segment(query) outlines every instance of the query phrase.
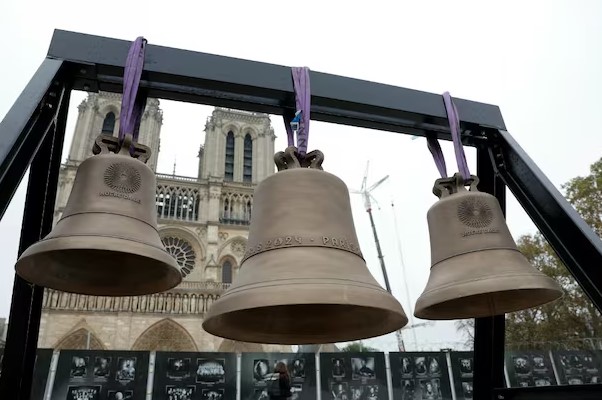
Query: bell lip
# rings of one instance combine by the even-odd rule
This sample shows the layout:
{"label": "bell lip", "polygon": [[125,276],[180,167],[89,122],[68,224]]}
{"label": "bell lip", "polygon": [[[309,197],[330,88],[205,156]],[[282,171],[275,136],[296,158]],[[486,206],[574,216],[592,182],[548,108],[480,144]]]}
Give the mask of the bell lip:
{"label": "bell lip", "polygon": [[[358,285],[365,291],[363,295],[350,300],[348,286],[334,281],[318,283],[321,279],[307,279],[305,283],[296,282],[296,287],[304,286],[310,290],[303,290],[305,294],[302,298],[296,299],[294,304],[287,303],[290,299],[290,294],[284,289],[269,294],[270,287],[279,287],[284,280],[275,281],[266,287],[261,285],[244,285],[241,290],[235,283],[217,300],[213,303],[206,315],[202,325],[204,330],[213,335],[229,339],[253,343],[292,344],[313,344],[349,341],[380,336],[399,330],[408,323],[408,318],[402,306],[396,298],[379,286],[367,285]],[[350,334],[351,331],[328,333],[320,333],[316,335],[307,335],[300,339],[298,335],[294,339],[286,340],[287,334],[276,332],[267,324],[261,330],[251,329],[242,321],[241,315],[245,313],[256,313],[261,309],[264,315],[271,315],[272,311],[287,305],[296,308],[325,306],[331,308],[335,307],[341,310],[333,313],[333,318],[344,318],[346,313],[352,307],[380,314],[379,320],[386,321],[381,325],[369,324],[357,334]],[[376,307],[374,305],[380,295],[382,306]],[[329,301],[324,301],[324,293],[330,293]],[[297,314],[301,316],[310,314],[301,312]],[[223,329],[224,324],[233,327]]]}
{"label": "bell lip", "polygon": [[[407,325],[408,319],[402,308],[401,313],[397,312],[390,308],[384,308],[360,305],[325,303],[305,303],[300,305],[309,305],[313,306],[328,305],[340,305],[342,309],[346,306],[354,306],[382,314],[389,322],[385,325],[381,326],[381,329],[374,329],[373,325],[366,330],[354,335],[345,332],[344,334],[334,335],[328,332],[317,335],[306,335],[300,339],[298,335],[294,340],[287,340],[287,335],[269,330],[263,331],[251,331],[242,324],[233,329],[241,334],[232,334],[232,329],[223,330],[220,326],[224,317],[237,321],[237,316],[245,312],[252,312],[255,310],[264,309],[266,313],[270,313],[270,310],[281,306],[277,305],[247,308],[229,312],[222,313],[214,316],[210,309],[202,324],[202,328],[207,332],[213,335],[227,339],[251,343],[270,344],[284,344],[288,345],[303,344],[317,344],[342,342],[365,339],[381,336],[397,331]],[[342,318],[344,313],[340,313]]]}
{"label": "bell lip", "polygon": [[[437,287],[422,294],[417,300],[414,313],[415,317],[428,320],[448,320],[485,317],[519,311],[543,305],[557,300],[563,296],[563,291],[555,280],[541,273],[525,273],[521,274],[509,273],[502,275],[496,274],[494,278],[490,277],[485,277],[442,287]],[[530,300],[528,307],[524,304],[515,306],[496,307],[493,313],[490,308],[483,307],[481,312],[464,312],[460,309],[449,311],[449,304],[442,312],[441,305],[447,304],[463,299],[464,301],[475,300],[479,297],[490,294],[517,296],[517,291],[523,293],[540,294],[540,300]],[[486,279],[494,280],[496,290],[483,292],[483,284]],[[441,301],[442,297],[447,300]]]}
{"label": "bell lip", "polygon": [[[121,238],[108,237],[104,236],[91,235],[89,236],[70,236],[68,241],[63,237],[57,237],[41,240],[26,249],[18,259],[15,265],[15,270],[17,274],[28,282],[51,289],[72,293],[101,296],[137,296],[158,293],[175,288],[181,283],[183,278],[176,260],[164,250],[158,248],[152,245]],[[55,276],[44,276],[44,265],[36,265],[36,257],[43,253],[68,250],[82,251],[89,250],[100,251],[104,250],[113,251],[121,247],[129,253],[154,262],[166,271],[159,285],[157,280],[141,281],[136,283],[145,283],[140,285],[124,284],[119,284],[119,279],[114,279],[115,285],[108,289],[104,286],[100,288],[91,285],[79,286],[77,282],[69,283]],[[144,269],[138,272],[141,278],[145,277]],[[129,244],[124,248],[124,242]],[[58,241],[60,247],[55,246]]]}

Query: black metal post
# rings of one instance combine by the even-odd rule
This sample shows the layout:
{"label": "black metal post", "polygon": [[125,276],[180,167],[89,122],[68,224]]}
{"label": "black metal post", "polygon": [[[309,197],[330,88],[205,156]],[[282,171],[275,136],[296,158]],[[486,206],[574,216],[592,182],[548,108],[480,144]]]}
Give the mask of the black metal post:
{"label": "black metal post", "polygon": [[[2,373],[0,377],[0,391],[2,398],[18,400],[29,400],[37,347],[44,288],[32,284],[15,275],[6,344],[4,353]],[[41,146],[37,151],[31,165],[18,255],[27,248],[45,236],[52,228],[55,201],[70,94],[70,90],[64,88],[56,93],[59,99],[59,109],[54,111],[57,116],[49,128],[49,133],[38,132],[44,139]],[[47,103],[46,107],[54,108]]]}
{"label": "black metal post", "polygon": [[0,142],[0,202],[0,218],[3,216],[12,198],[43,140],[45,135],[56,115],[59,105],[61,90],[63,86],[61,80],[65,79],[66,71],[65,63],[61,60],[45,59],[7,114],[0,123],[0,134],[2,138]]}
{"label": "black metal post", "polygon": [[595,306],[602,312],[602,268],[598,267],[602,264],[602,241],[581,217],[575,209],[555,187],[507,131],[499,131],[492,139],[494,161],[501,177],[529,216]]}
{"label": "black metal post", "polygon": [[[474,372],[473,387],[475,399],[494,399],[493,388],[504,388],[504,357],[505,335],[505,315],[475,319],[474,346]],[[480,146],[477,150],[477,174],[479,178],[478,190],[494,195],[498,200],[505,215],[505,185],[497,175],[494,167],[490,158],[489,148]]]}

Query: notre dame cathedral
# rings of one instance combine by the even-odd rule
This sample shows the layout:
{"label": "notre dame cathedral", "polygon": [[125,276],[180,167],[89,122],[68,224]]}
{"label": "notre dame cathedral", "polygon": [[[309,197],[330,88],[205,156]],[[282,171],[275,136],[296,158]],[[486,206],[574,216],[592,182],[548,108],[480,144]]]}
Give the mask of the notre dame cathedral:
{"label": "notre dame cathedral", "polygon": [[[181,266],[183,281],[178,287],[163,293],[133,297],[104,297],[73,294],[46,289],[38,344],[40,348],[168,351],[290,351],[290,347],[243,343],[224,340],[204,332],[201,325],[205,314],[212,303],[229,285],[236,274],[245,249],[253,202],[253,191],[257,183],[275,171],[273,160],[275,135],[268,114],[216,108],[206,122],[204,143],[199,150],[199,169],[196,177],[157,174],[156,205],[159,233],[166,248]],[[67,160],[61,168],[54,220],[58,221],[67,202],[79,164],[92,154],[92,143],[99,134],[118,135],[120,95],[102,92],[89,94],[79,106],[76,127]],[[152,149],[152,155],[147,164],[156,172],[163,115],[158,99],[148,99],[141,123],[139,141]]]}

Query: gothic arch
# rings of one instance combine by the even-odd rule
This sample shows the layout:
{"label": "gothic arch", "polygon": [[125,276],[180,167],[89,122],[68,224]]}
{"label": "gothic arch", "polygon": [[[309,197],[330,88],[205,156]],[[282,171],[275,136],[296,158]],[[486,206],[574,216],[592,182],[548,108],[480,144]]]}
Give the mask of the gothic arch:
{"label": "gothic arch", "polygon": [[240,236],[235,236],[231,238],[226,241],[219,247],[218,252],[219,255],[218,260],[227,255],[231,255],[234,258],[240,259],[244,253],[236,254],[232,252],[229,248],[233,242],[240,242],[244,244],[245,251],[248,240],[246,237],[238,235]]}
{"label": "gothic arch", "polygon": [[249,125],[245,125],[241,130],[243,139],[248,133],[250,135],[252,140],[254,141],[257,139],[258,135],[258,133],[255,127]]}
{"label": "gothic arch", "polygon": [[[67,334],[56,343],[53,347],[54,349],[69,350],[67,349],[74,350],[88,349],[95,350],[107,350],[100,340],[92,331],[82,327]],[[88,334],[89,336],[89,347],[88,344]]]}
{"label": "gothic arch", "polygon": [[119,107],[111,102],[102,102],[98,109],[98,115],[102,118],[104,118],[107,114],[111,112],[115,114],[116,120],[117,121],[119,121],[120,117],[120,107]]}
{"label": "gothic arch", "polygon": [[[237,274],[239,267],[238,263],[234,257],[230,255],[226,255],[220,258],[219,264],[219,271],[218,275],[221,282],[228,283],[232,283],[233,278]],[[229,274],[229,278],[230,282],[224,282],[224,273],[223,268],[226,263],[229,263],[229,267],[230,269]]]}
{"label": "gothic arch", "polygon": [[99,107],[97,113],[99,120],[100,128],[99,133],[103,130],[106,117],[112,112],[114,116],[113,127],[113,135],[117,134],[120,121],[120,108],[116,105],[110,102],[102,102]]}
{"label": "gothic arch", "polygon": [[222,134],[226,137],[230,131],[232,132],[235,138],[239,136],[240,136],[240,131],[239,127],[235,124],[231,122],[230,122],[223,126],[222,130]]}
{"label": "gothic arch", "polygon": [[251,343],[235,341],[228,339],[224,339],[221,343],[217,351],[220,352],[255,352],[262,353],[266,351],[261,344],[255,343]]}
{"label": "gothic arch", "polygon": [[249,225],[251,218],[253,202],[253,193],[245,193],[222,191],[220,198],[220,221],[225,221],[226,223],[242,225]]}
{"label": "gothic arch", "polygon": [[197,352],[198,350],[193,338],[185,328],[171,319],[167,318],[157,322],[145,330],[137,339],[132,347],[132,350],[149,351],[182,351]]}

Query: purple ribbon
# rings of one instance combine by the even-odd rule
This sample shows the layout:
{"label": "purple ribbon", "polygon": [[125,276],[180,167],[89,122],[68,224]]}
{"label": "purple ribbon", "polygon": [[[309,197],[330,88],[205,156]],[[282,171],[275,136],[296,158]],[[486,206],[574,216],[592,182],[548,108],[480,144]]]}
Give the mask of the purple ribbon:
{"label": "purple ribbon", "polygon": [[457,163],[459,171],[465,180],[469,179],[471,175],[468,167],[460,135],[460,121],[456,106],[455,106],[448,91],[443,94],[444,103],[448,117],[455,153]]}
{"label": "purple ribbon", "polygon": [[443,178],[447,177],[447,173],[445,160],[442,151],[441,147],[436,137],[429,134],[427,137],[427,145],[432,155],[438,170],[440,174]]}
{"label": "purple ribbon", "polygon": [[119,130],[119,140],[122,142],[126,134],[131,133],[134,141],[138,141],[139,129],[142,115],[146,102],[145,96],[138,96],[139,85],[144,64],[145,47],[147,42],[143,37],[139,37],[131,44],[128,54],[125,67],[123,85],[123,94],[121,108]]}
{"label": "purple ribbon", "polygon": [[[467,163],[464,150],[462,144],[460,134],[460,121],[458,113],[449,92],[445,92],[443,95],[444,104],[448,118],[458,169],[465,180],[469,179],[471,175]],[[438,140],[433,135],[427,135],[427,145],[432,155],[438,170],[442,177],[447,177],[446,167],[444,157]]]}
{"label": "purple ribbon", "polygon": [[[295,98],[296,110],[301,112],[301,119],[299,127],[297,131],[297,147],[300,155],[305,155],[307,150],[308,138],[310,119],[310,106],[311,100],[309,70],[307,67],[292,67],[292,72]],[[285,127],[287,132],[288,146],[294,146],[294,133],[290,124],[293,119],[290,114],[285,113],[284,118]]]}

